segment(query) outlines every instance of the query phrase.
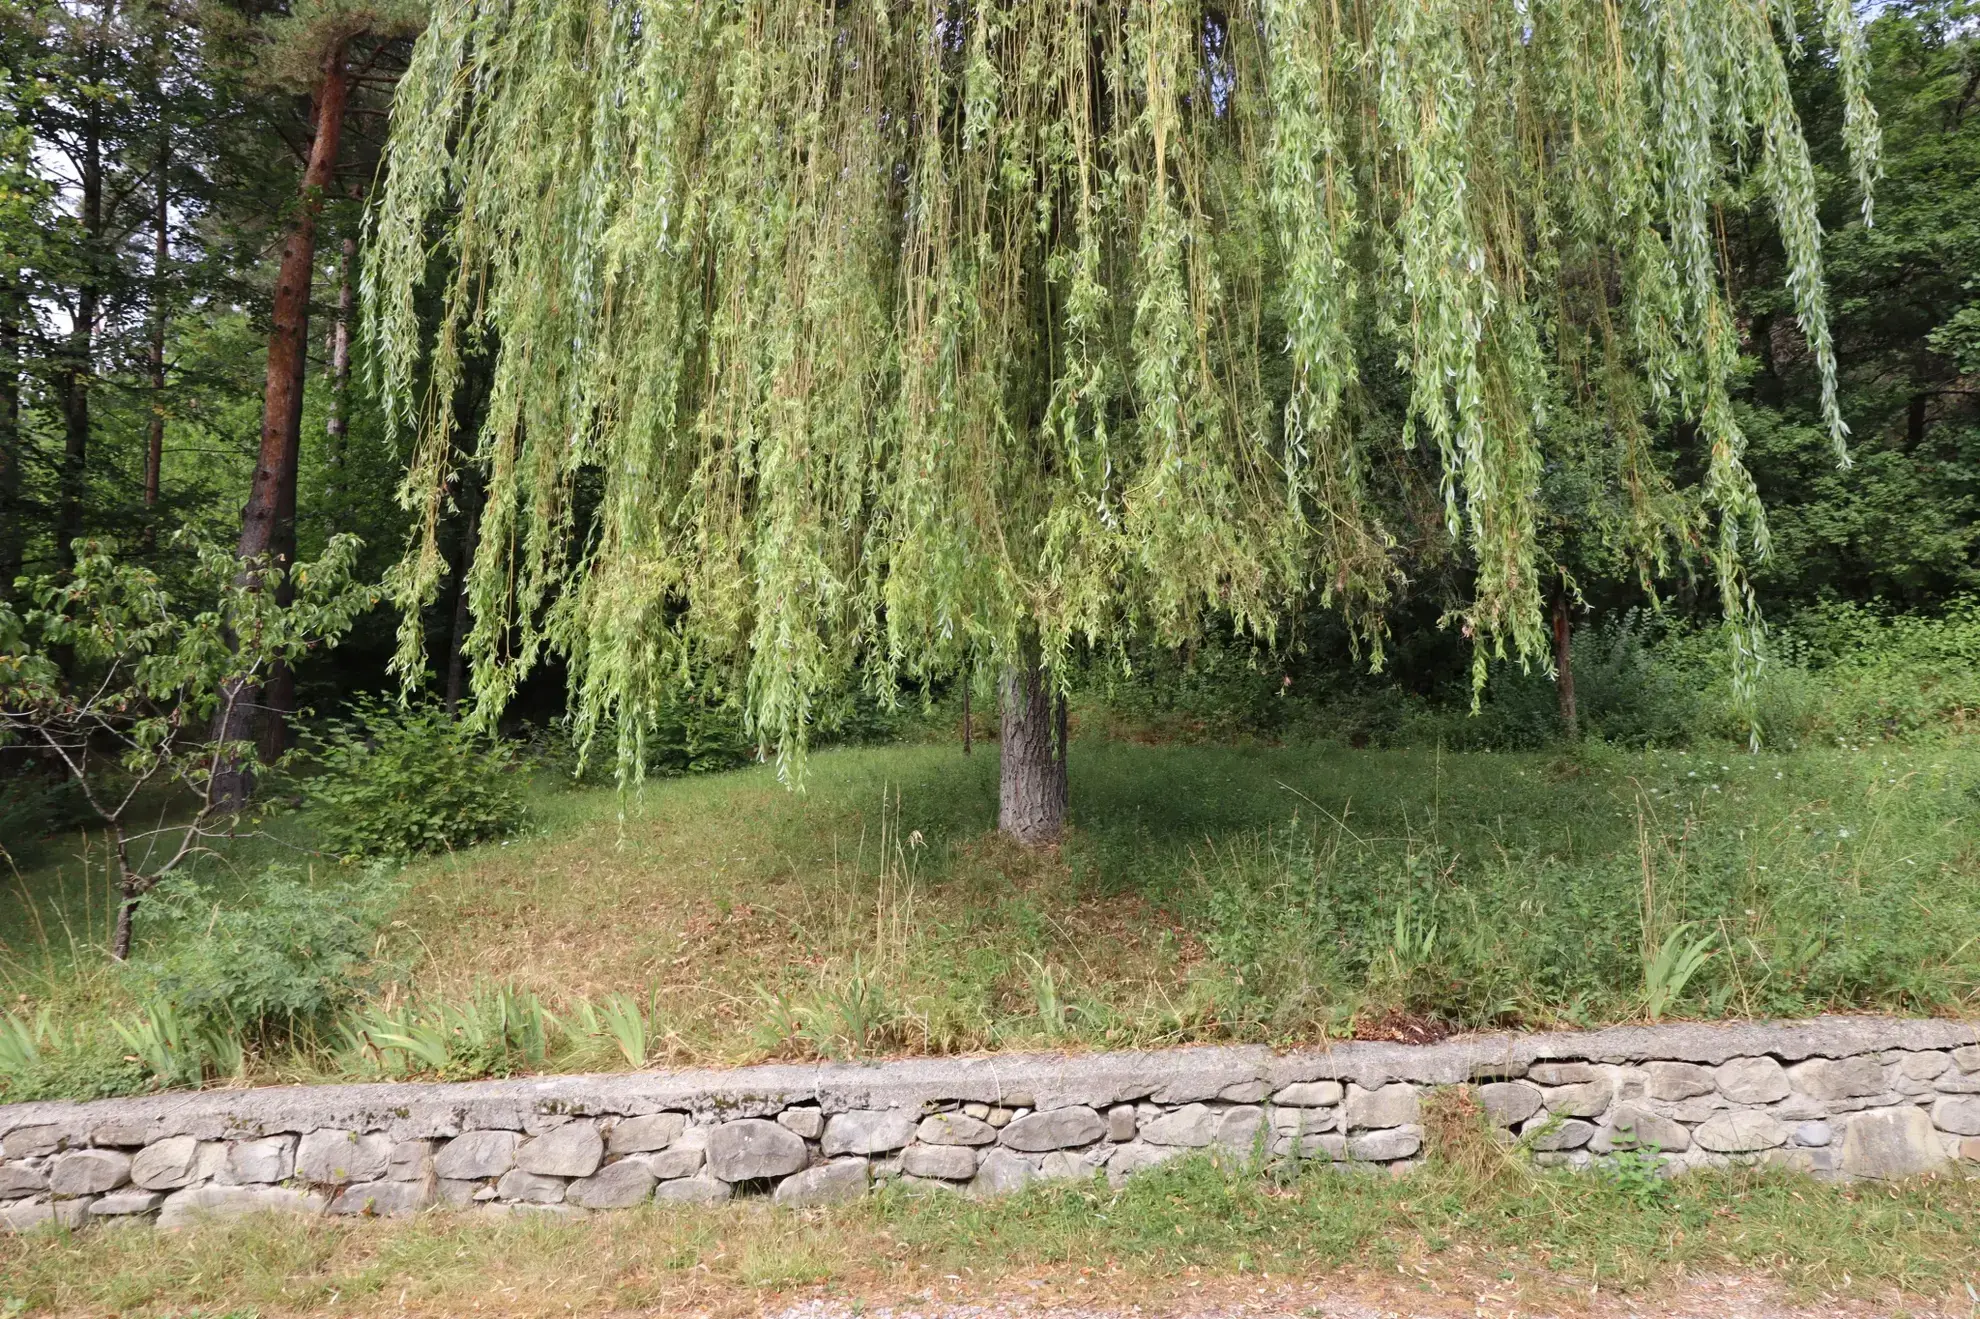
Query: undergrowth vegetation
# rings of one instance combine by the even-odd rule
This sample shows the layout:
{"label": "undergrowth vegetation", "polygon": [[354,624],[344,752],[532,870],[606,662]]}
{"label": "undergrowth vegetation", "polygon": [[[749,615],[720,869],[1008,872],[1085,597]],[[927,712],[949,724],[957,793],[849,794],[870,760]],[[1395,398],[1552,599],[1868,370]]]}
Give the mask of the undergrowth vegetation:
{"label": "undergrowth vegetation", "polygon": [[849,1205],[794,1211],[754,1201],[713,1208],[646,1208],[570,1221],[546,1217],[495,1221],[440,1210],[405,1221],[260,1219],[190,1228],[160,1252],[145,1233],[42,1234],[0,1240],[0,1313],[221,1312],[457,1314],[488,1305],[513,1315],[646,1310],[681,1313],[811,1293],[864,1304],[911,1297],[966,1305],[1022,1278],[1031,1301],[1107,1298],[1115,1304],[1218,1298],[1220,1285],[1242,1285],[1253,1300],[1261,1287],[1324,1286],[1336,1297],[1399,1282],[1470,1296],[1488,1290],[1505,1309],[1548,1311],[1617,1290],[1654,1299],[1671,1280],[1723,1272],[1772,1279],[1794,1296],[1964,1304],[1980,1216],[1980,1179],[1950,1177],[1841,1186],[1765,1169],[1729,1169],[1664,1180],[1619,1162],[1608,1176],[1548,1171],[1494,1140],[1461,1090],[1429,1106],[1424,1165],[1406,1178],[1345,1173],[1325,1162],[1265,1164],[1195,1155],[1141,1173],[1116,1190],[1102,1178],[1039,1185],[993,1202],[896,1185]]}
{"label": "undergrowth vegetation", "polygon": [[[105,962],[102,853],[49,841],[0,898],[0,1085],[7,1100],[283,1078],[478,1076],[684,1063],[1242,1040],[1289,1044],[1347,1035],[1420,1039],[1463,1028],[1584,1026],[1679,1017],[1795,1016],[1841,1009],[1964,1015],[1980,1009],[1980,751],[1966,735],[1980,631],[1970,611],[1928,624],[1840,609],[1795,633],[1799,658],[1769,671],[1818,693],[1801,703],[1850,735],[1768,739],[1761,754],[1705,734],[1622,736],[1625,693],[1637,729],[1682,729],[1655,702],[1709,699],[1711,684],[1679,665],[1687,643],[1634,622],[1581,633],[1611,659],[1580,670],[1591,738],[1528,750],[1330,741],[1282,681],[1230,652],[1202,651],[1159,711],[1136,698],[1142,678],[1093,680],[1075,710],[1071,834],[1058,850],[1030,853],[995,838],[996,754],[959,754],[954,694],[890,745],[819,753],[805,793],[787,792],[767,766],[655,779],[631,794],[571,781],[568,747],[484,742],[432,711],[376,708],[307,745],[292,810],[200,860],[149,900],[129,965]],[[1497,673],[1483,708],[1511,728],[1524,679]],[[884,725],[854,702],[842,716],[849,737]]]}

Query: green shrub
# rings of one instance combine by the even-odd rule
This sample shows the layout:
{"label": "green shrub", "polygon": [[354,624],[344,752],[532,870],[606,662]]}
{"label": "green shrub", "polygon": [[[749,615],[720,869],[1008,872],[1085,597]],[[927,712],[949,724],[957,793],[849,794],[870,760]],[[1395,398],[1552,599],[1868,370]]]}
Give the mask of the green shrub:
{"label": "green shrub", "polygon": [[303,750],[317,771],[301,783],[302,794],[314,813],[326,850],[345,856],[394,857],[452,850],[508,834],[524,823],[523,799],[512,786],[518,761],[511,746],[486,739],[435,706],[399,708],[371,698],[358,702],[350,719],[333,721],[305,736]]}
{"label": "green shrub", "polygon": [[377,932],[396,893],[395,887],[374,871],[354,880],[315,881],[294,866],[273,866],[252,883],[240,900],[223,900],[209,887],[189,879],[172,880],[155,891],[146,918],[148,939],[129,971],[149,1002],[167,1004],[194,1029],[220,1027],[244,1037],[268,1041],[326,1021],[363,987]]}

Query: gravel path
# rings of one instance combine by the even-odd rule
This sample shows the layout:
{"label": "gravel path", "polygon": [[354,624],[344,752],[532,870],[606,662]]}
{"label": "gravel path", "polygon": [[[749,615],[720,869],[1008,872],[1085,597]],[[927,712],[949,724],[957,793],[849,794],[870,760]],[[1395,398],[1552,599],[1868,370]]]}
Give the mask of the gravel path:
{"label": "gravel path", "polygon": [[768,1319],[1477,1319],[1980,1319],[1980,1303],[1944,1308],[1912,1298],[1890,1302],[1790,1299],[1775,1284],[1759,1278],[1722,1277],[1686,1280],[1663,1295],[1561,1294],[1538,1300],[1471,1287],[1457,1289],[1376,1278],[1344,1278],[1324,1284],[1221,1289],[1168,1301],[1112,1305],[1097,1296],[1091,1305],[1057,1296],[1050,1300],[1014,1295],[945,1302],[937,1298],[859,1305],[837,1300],[808,1301],[771,1312]]}

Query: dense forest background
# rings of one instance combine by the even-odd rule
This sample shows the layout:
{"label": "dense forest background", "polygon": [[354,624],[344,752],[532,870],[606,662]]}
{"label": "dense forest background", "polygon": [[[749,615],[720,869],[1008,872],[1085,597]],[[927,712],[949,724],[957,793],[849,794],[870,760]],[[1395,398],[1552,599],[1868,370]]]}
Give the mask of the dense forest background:
{"label": "dense forest background", "polygon": [[[394,74],[406,59],[413,19],[378,7],[136,0],[24,0],[0,14],[0,588],[70,567],[70,542],[91,537],[173,582],[194,564],[190,538],[233,545],[251,492],[269,377],[279,261],[305,211],[316,219],[294,497],[294,551],[307,559],[345,531],[364,540],[360,574],[377,580],[402,549],[409,519],[395,498],[406,458],[377,415],[356,327],[364,203],[376,184]],[[1793,66],[1798,103],[1825,188],[1826,262],[1854,465],[1838,469],[1820,431],[1813,366],[1793,325],[1778,238],[1758,198],[1729,191],[1718,201],[1718,237],[1739,303],[1746,372],[1740,408],[1775,545],[1755,577],[1767,616],[1800,646],[1895,615],[1942,615],[1980,584],[1980,13],[1968,0],[1883,6],[1869,26],[1886,159],[1872,226],[1864,224],[1845,164],[1833,60],[1813,44]],[[1441,622],[1466,595],[1469,567],[1440,534],[1432,459],[1399,449],[1379,486],[1409,580],[1386,673],[1373,679],[1317,605],[1286,654],[1148,656],[1138,671],[1176,691],[1184,674],[1229,671],[1216,700],[1240,706],[1287,692],[1306,698],[1389,693],[1436,706],[1469,707],[1469,658],[1463,637]],[[1711,628],[1717,597],[1681,557],[1654,587],[1663,614],[1604,538],[1595,493],[1560,471],[1547,473],[1564,624],[1593,638],[1668,638]],[[297,702],[324,711],[387,685],[395,615],[381,603],[333,653],[299,666]],[[447,593],[426,617],[435,700],[457,694],[465,610]],[[303,186],[324,100],[325,52],[335,49],[343,74],[340,139],[325,187]],[[517,716],[547,721],[562,708],[554,669],[526,688]],[[1501,712],[1548,705],[1510,670],[1486,694]],[[1680,427],[1657,438],[1683,477],[1703,462],[1695,437]],[[461,489],[448,547],[458,566],[475,492]],[[1366,380],[1370,393],[1403,403],[1399,381]]]}

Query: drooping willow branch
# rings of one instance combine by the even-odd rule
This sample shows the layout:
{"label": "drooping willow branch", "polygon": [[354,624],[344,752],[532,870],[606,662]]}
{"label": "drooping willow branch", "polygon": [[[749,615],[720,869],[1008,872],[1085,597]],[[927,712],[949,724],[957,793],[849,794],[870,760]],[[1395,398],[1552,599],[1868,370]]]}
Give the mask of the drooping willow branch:
{"label": "drooping willow branch", "polygon": [[[373,215],[365,277],[371,361],[394,417],[419,433],[404,498],[423,516],[395,586],[409,611],[400,664],[419,668],[417,610],[446,571],[435,537],[458,444],[453,404],[465,361],[489,354],[493,389],[470,452],[487,488],[471,580],[475,687],[484,713],[498,709],[547,647],[568,657],[584,730],[616,724],[621,769],[637,769],[643,733],[693,665],[735,665],[762,743],[799,755],[813,695],[859,666],[883,684],[952,671],[969,649],[992,662],[1140,633],[1176,641],[1215,615],[1268,639],[1294,602],[1316,591],[1346,612],[1378,658],[1396,556],[1364,478],[1393,432],[1368,424],[1356,387],[1371,362],[1393,360],[1410,382],[1405,443],[1425,445],[1441,467],[1446,524],[1477,568],[1467,620],[1480,654],[1546,657],[1535,502],[1552,447],[1595,423],[1616,433],[1606,480],[1642,513],[1623,521],[1650,555],[1669,478],[1641,439],[1648,427],[1688,421],[1709,453],[1699,495],[1716,528],[1708,551],[1743,655],[1755,624],[1744,573],[1767,539],[1729,395],[1738,346],[1710,215],[1744,168],[1772,202],[1829,429],[1840,446],[1812,170],[1788,92],[1793,6],[1779,0],[440,0],[397,96],[388,183]],[[1846,0],[1818,7],[1847,92],[1847,142],[1866,190],[1878,170],[1862,43]],[[437,332],[420,299],[430,281],[440,304]]]}

